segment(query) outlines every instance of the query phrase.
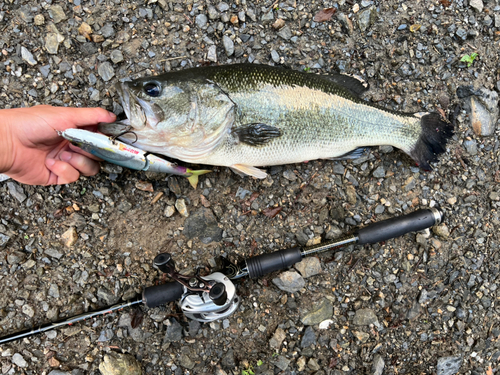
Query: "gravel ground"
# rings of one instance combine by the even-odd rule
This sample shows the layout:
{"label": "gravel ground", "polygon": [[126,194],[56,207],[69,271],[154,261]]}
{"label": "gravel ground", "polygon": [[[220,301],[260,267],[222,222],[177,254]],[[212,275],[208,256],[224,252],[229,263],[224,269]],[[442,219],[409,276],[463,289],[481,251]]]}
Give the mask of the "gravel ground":
{"label": "gravel ground", "polygon": [[[440,206],[448,213],[444,224],[430,231],[406,235],[379,245],[348,247],[343,252],[312,258],[294,270],[237,285],[243,303],[236,313],[223,321],[200,325],[183,318],[174,304],[145,311],[140,326],[132,329],[132,321],[140,320],[138,311],[124,311],[0,347],[1,374],[201,374],[494,374],[500,359],[499,265],[500,185],[498,112],[500,29],[500,0],[332,1],[317,2],[237,0],[233,3],[153,0],[142,2],[73,0],[68,2],[7,0],[0,3],[0,105],[5,108],[41,104],[103,107],[120,112],[113,84],[124,77],[136,77],[201,65],[240,62],[278,64],[312,73],[344,72],[362,77],[372,86],[365,98],[395,110],[417,111],[441,109],[450,112],[460,103],[454,137],[433,172],[422,172],[404,154],[389,147],[375,148],[364,158],[343,162],[320,161],[269,168],[270,176],[264,181],[239,177],[226,168],[215,168],[213,173],[203,176],[196,191],[184,179],[131,171],[105,164],[100,174],[66,186],[48,187],[22,186],[10,180],[1,182],[0,267],[0,335],[105,306],[132,296],[163,278],[151,265],[156,253],[170,251],[180,270],[212,265],[218,256],[248,256],[340,235],[365,224],[425,207]],[[328,21],[313,21],[321,10],[333,7],[337,10]],[[276,217],[265,216],[266,208],[282,207]],[[474,62],[460,60],[477,52]]]}

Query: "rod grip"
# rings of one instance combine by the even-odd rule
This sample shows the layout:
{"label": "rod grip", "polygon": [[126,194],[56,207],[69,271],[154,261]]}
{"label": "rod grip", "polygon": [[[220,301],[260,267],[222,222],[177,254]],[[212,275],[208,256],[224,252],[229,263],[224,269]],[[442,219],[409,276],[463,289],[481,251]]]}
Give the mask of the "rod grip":
{"label": "rod grip", "polygon": [[433,208],[431,209],[426,209],[418,210],[410,214],[393,218],[372,224],[364,228],[358,230],[355,234],[358,238],[358,244],[368,244],[375,243],[398,237],[410,232],[419,231],[430,227],[440,223],[444,216],[443,211]]}
{"label": "rod grip", "polygon": [[250,258],[246,260],[247,269],[250,278],[257,278],[275,271],[285,269],[302,260],[301,247],[293,247],[295,248],[286,249],[271,253],[261,255]]}
{"label": "rod grip", "polygon": [[184,292],[184,286],[177,282],[172,282],[159,285],[155,286],[147,287],[143,290],[143,301],[146,306],[150,308],[156,307],[173,301],[179,300],[182,296]]}

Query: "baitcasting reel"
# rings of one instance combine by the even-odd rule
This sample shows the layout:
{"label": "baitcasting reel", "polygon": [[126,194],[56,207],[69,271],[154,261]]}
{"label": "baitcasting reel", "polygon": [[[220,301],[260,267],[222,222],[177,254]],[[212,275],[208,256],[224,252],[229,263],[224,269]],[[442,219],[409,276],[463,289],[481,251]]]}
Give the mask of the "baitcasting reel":
{"label": "baitcasting reel", "polygon": [[[202,322],[209,322],[224,318],[230,315],[238,308],[240,300],[236,293],[236,288],[230,279],[219,271],[203,277],[197,275],[191,276],[180,275],[175,269],[175,264],[169,253],[161,253],[154,258],[154,266],[182,285],[183,289],[183,293],[180,299],[179,305],[182,311],[188,318]],[[146,289],[144,295],[147,302]],[[146,304],[150,307],[150,302]]]}

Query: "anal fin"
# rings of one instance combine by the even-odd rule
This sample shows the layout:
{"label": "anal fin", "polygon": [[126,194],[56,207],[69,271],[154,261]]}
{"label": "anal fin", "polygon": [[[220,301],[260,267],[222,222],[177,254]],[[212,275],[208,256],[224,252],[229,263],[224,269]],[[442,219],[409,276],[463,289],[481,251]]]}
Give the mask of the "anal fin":
{"label": "anal fin", "polygon": [[331,158],[328,159],[330,160],[343,160],[356,159],[362,156],[368,148],[366,147],[360,147],[343,155],[337,157]]}
{"label": "anal fin", "polygon": [[267,173],[264,171],[255,167],[239,164],[235,164],[230,166],[231,169],[236,173],[241,176],[251,176],[255,177],[259,179],[264,179],[267,177]]}

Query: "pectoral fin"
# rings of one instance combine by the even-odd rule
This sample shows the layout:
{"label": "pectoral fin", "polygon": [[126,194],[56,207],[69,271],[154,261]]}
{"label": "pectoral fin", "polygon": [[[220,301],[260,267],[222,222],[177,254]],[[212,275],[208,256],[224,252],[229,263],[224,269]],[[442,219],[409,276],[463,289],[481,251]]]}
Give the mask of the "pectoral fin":
{"label": "pectoral fin", "polygon": [[261,179],[265,179],[267,177],[267,173],[264,171],[260,169],[250,166],[238,164],[234,164],[236,165],[231,165],[230,167],[233,171],[239,175],[247,176],[248,175]]}
{"label": "pectoral fin", "polygon": [[273,139],[281,136],[281,131],[279,128],[265,124],[257,123],[247,124],[234,129],[230,132],[238,139],[239,142],[248,144],[254,146],[258,146],[263,145],[267,143]]}

